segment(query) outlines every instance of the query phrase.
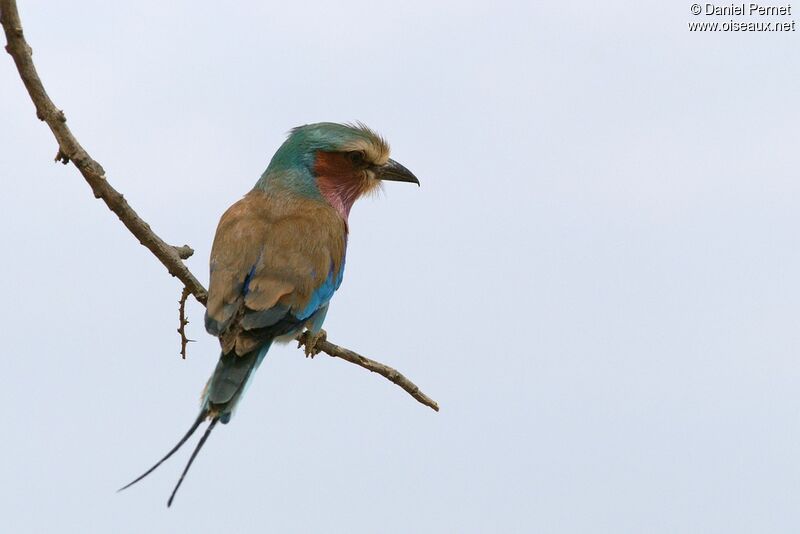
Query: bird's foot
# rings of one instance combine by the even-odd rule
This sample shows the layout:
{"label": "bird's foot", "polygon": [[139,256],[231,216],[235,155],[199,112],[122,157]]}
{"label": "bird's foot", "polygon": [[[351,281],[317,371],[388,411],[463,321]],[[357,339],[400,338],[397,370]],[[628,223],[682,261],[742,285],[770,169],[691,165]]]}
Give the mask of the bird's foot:
{"label": "bird's foot", "polygon": [[327,332],[322,328],[318,333],[314,334],[310,331],[305,332],[302,340],[298,342],[298,347],[303,346],[306,357],[310,357],[313,358],[322,351],[318,346],[327,340]]}

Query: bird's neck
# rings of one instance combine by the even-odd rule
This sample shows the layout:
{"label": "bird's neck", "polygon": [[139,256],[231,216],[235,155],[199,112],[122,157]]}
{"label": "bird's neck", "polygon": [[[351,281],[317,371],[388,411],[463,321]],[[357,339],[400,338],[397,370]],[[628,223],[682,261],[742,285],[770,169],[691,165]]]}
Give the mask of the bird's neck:
{"label": "bird's neck", "polygon": [[342,154],[321,152],[317,152],[312,165],[291,165],[285,166],[276,164],[274,160],[255,185],[255,189],[270,193],[287,193],[326,202],[333,207],[346,223],[355,200],[369,190],[369,179],[362,173],[355,171]]}

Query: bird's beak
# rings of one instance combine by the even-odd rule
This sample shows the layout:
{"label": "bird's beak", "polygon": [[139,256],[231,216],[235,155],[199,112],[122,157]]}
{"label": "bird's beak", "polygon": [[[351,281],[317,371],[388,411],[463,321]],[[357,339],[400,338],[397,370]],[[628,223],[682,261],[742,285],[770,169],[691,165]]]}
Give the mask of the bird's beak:
{"label": "bird's beak", "polygon": [[416,176],[404,166],[392,159],[389,159],[385,165],[378,167],[377,172],[377,178],[381,180],[390,181],[406,182],[415,183],[419,186],[420,184]]}

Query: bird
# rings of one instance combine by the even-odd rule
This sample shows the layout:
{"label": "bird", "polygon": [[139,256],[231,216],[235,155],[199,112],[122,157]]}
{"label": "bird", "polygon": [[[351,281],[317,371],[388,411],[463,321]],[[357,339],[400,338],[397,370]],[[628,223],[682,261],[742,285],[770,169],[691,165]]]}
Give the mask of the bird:
{"label": "bird", "polygon": [[419,183],[417,177],[405,167],[389,157],[390,149],[386,140],[362,123],[348,124],[321,122],[297,127],[291,130],[252,189],[224,212],[218,224],[210,255],[210,276],[205,324],[208,333],[218,337],[221,347],[219,360],[202,393],[200,411],[189,430],[165,456],[144,473],[118,491],[126,489],[145,478],[182,447],[205,421],[209,423],[193,451],[167,502],[169,507],[196,457],[216,425],[229,423],[254,374],[275,342],[287,342],[305,330],[307,334],[306,357],[320,352],[316,347],[326,334],[322,328],[331,299],[343,280],[351,208],[357,199],[380,189],[384,181]]}

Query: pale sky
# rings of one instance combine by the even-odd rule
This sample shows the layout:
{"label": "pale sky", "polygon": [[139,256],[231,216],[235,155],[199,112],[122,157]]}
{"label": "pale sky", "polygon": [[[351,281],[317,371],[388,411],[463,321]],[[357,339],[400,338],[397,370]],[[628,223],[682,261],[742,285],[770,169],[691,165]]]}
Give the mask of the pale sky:
{"label": "pale sky", "polygon": [[388,184],[380,198],[363,200],[353,208],[346,275],[325,322],[331,340],[400,369],[442,405],[436,414],[381,377],[326,355],[309,361],[293,346],[271,350],[232,423],[214,431],[169,511],[164,504],[190,452],[185,449],[135,488],[114,493],[168,451],[195,418],[201,390],[218,357],[218,344],[202,327],[202,306],[190,305],[189,358],[178,358],[177,305],[181,287],[92,194],[76,169],[51,162],[57,147],[47,127],[38,121],[9,56],[0,58],[0,177],[4,186],[0,223],[4,350],[0,395],[5,417],[0,445],[0,530],[5,532],[158,533],[278,532],[283,533],[794,533],[800,530],[800,126],[800,41],[797,33],[688,32],[688,22],[718,19],[690,14],[690,2],[321,2],[20,2],[21,16],[44,84],[78,138],[106,170],[109,180],[165,240],[197,250],[187,264],[205,284],[211,241],[221,212],[250,189],[291,127],[317,121],[363,121],[390,140],[393,157],[415,172],[423,187]]}

